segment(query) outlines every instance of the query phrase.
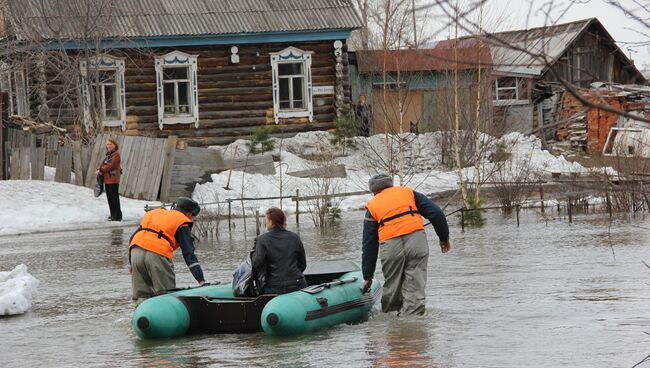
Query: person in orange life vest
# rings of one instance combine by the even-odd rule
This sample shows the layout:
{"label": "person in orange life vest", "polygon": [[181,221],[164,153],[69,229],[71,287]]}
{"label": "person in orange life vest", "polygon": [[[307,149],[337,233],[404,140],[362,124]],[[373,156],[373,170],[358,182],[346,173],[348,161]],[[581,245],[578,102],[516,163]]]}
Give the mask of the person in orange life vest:
{"label": "person in orange life vest", "polygon": [[382,311],[387,312],[395,311],[406,314],[425,314],[425,291],[429,250],[423,224],[422,216],[431,222],[439,238],[442,253],[447,253],[451,248],[448,225],[443,211],[432,201],[424,195],[407,187],[393,186],[393,179],[384,173],[372,177],[369,182],[369,187],[374,196],[366,205],[367,211],[363,227],[362,250],[362,271],[364,279],[363,292],[370,290],[378,256],[381,256],[382,271],[385,279],[382,298]]}
{"label": "person in orange life vest", "polygon": [[176,201],[173,207],[169,210],[162,208],[149,211],[144,215],[139,227],[132,236],[129,243],[129,270],[132,276],[133,298],[139,304],[145,299],[165,292],[165,290],[176,288],[174,268],[172,259],[174,251],[180,247],[186,263],[197,282],[202,286],[205,282],[203,272],[195,254],[193,242],[190,231],[193,223],[193,218],[199,214],[200,210],[199,204],[190,198],[180,197]]}

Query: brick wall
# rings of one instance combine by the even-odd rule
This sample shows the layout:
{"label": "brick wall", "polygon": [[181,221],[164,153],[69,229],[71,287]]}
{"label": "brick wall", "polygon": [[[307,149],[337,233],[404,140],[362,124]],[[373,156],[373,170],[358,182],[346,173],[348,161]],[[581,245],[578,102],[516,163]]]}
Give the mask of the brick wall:
{"label": "brick wall", "polygon": [[[604,146],[609,132],[611,128],[616,126],[619,118],[617,114],[593,108],[587,112],[587,153],[601,153]],[[632,108],[626,102],[624,97],[616,96],[610,92],[587,90],[580,90],[580,93],[589,101],[596,104],[600,104],[605,103],[617,109],[626,110]],[[564,93],[561,119],[565,119],[583,110],[586,107],[570,93]],[[558,128],[558,141],[567,136],[561,138],[562,129]]]}

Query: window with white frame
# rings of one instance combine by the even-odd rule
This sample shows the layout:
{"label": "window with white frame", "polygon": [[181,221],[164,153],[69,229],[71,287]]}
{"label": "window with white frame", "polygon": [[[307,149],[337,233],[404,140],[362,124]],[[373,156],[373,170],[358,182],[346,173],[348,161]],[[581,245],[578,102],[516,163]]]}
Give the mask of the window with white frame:
{"label": "window with white frame", "polygon": [[190,101],[190,90],[189,67],[169,67],[163,69],[163,89],[164,111],[164,116],[168,117],[191,116]]}
{"label": "window with white frame", "polygon": [[194,124],[198,128],[198,98],[197,75],[197,56],[183,53],[178,51],[175,51],[160,57],[156,57],[157,92],[158,100],[158,112],[159,128],[162,129],[164,124]]}
{"label": "window with white frame", "polygon": [[508,104],[519,104],[528,103],[528,96],[527,79],[516,77],[497,77],[494,83],[494,100],[495,104],[507,105]]}
{"label": "window with white frame", "polygon": [[27,84],[26,85],[25,73],[21,70],[12,70],[8,65],[4,64],[0,68],[0,91],[8,93],[9,99],[9,106],[8,104],[9,115],[29,116],[29,106]]}
{"label": "window with white frame", "polygon": [[306,110],[305,105],[305,75],[303,70],[304,66],[304,62],[286,62],[278,64],[278,71],[280,111],[302,111]]}
{"label": "window with white frame", "polygon": [[276,53],[271,53],[271,59],[273,86],[274,118],[277,125],[280,118],[301,117],[308,117],[309,121],[313,121],[312,85],[311,78],[311,52],[307,52],[293,47],[290,47]]}
{"label": "window with white frame", "polygon": [[118,126],[125,130],[126,128],[126,105],[124,78],[124,60],[104,55],[88,60],[81,61],[82,86],[84,117],[84,122],[88,128],[93,120],[100,120],[103,126]]}

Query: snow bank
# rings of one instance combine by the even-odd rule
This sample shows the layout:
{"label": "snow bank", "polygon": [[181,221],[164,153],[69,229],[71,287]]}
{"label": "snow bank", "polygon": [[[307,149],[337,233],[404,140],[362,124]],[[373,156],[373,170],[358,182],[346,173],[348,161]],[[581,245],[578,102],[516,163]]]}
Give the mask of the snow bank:
{"label": "snow bank", "polygon": [[[275,150],[268,152],[281,157],[281,162],[276,163],[276,175],[246,174],[239,171],[217,173],[211,176],[212,181],[195,187],[193,198],[201,203],[214,202],[243,197],[267,197],[280,196],[281,187],[283,196],[295,195],[297,189],[302,197],[321,193],[318,179],[298,178],[287,175],[288,172],[319,168],[328,160],[333,164],[342,164],[346,166],[347,178],[332,179],[330,193],[354,192],[367,190],[367,182],[372,175],[385,170],[385,158],[389,156],[384,135],[353,138],[355,149],[348,149],[344,152],[330,143],[331,136],[328,132],[318,131],[298,134],[292,138],[275,139]],[[458,174],[448,163],[453,161],[447,137],[441,132],[419,134],[405,134],[400,136],[405,148],[403,156],[406,180],[403,184],[408,185],[421,192],[428,194],[458,188]],[[521,179],[521,172],[526,171],[533,175],[550,176],[551,172],[580,173],[588,171],[579,164],[569,162],[562,156],[556,157],[541,148],[541,142],[538,138],[517,133],[512,133],[498,139],[485,135],[481,137],[488,147],[488,157],[499,148],[511,153],[511,158],[502,167],[501,180]],[[229,145],[209,147],[221,152],[224,158],[245,158],[249,151],[246,140],[238,140]],[[362,209],[370,198],[370,194],[334,199],[335,204],[342,210]],[[258,210],[262,211],[270,206],[279,206],[279,200],[245,201],[247,216]],[[295,203],[285,199],[282,207],[289,212],[295,211]],[[484,163],[485,171],[494,171],[499,164],[490,162],[487,158]],[[241,203],[232,202],[232,212],[241,216],[242,210]],[[393,137],[393,156],[397,157],[399,137]],[[474,174],[474,168],[466,168],[463,172],[465,177],[471,180]],[[308,209],[309,203],[300,202],[304,210]],[[225,205],[221,205],[220,212],[226,212]]]}
{"label": "snow bank", "polygon": [[23,263],[15,267],[12,271],[6,272],[0,272],[0,316],[9,315],[22,314],[31,308],[33,298],[36,294],[39,281],[27,272],[27,268]]}
{"label": "snow bank", "polygon": [[521,133],[514,132],[506,135],[496,141],[512,153],[511,160],[515,162],[519,165],[528,165],[535,170],[543,172],[576,173],[583,173],[588,171],[583,166],[576,162],[570,162],[565,159],[563,155],[555,156],[549,152],[541,149],[542,144],[540,139],[534,136],[526,136]]}
{"label": "snow bank", "polygon": [[[109,210],[105,194],[95,198],[91,189],[74,185],[44,181],[14,180],[8,180],[0,182],[0,235],[5,235],[40,231],[109,226],[117,224],[106,220],[109,215]],[[120,199],[124,222],[138,222],[144,212],[145,204],[157,205],[161,203],[135,200],[122,197]]]}

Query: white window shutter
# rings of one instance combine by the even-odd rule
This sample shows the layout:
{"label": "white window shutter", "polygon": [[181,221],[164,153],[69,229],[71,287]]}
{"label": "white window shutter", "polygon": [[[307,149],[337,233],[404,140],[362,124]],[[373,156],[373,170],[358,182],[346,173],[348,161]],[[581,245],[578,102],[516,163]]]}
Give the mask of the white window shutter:
{"label": "white window shutter", "polygon": [[313,116],[312,87],[311,64],[312,59],[311,57],[311,53],[307,53],[309,54],[304,54],[305,61],[305,65],[307,76],[306,80],[307,86],[307,97],[308,105],[307,103],[308,111],[308,118],[310,122],[313,122]]}
{"label": "white window shutter", "polygon": [[125,64],[124,60],[117,60],[116,64],[118,68],[116,78],[117,88],[119,88],[119,99],[120,103],[119,110],[120,108],[121,125],[122,131],[126,131],[126,104],[125,81]]}
{"label": "white window shutter", "polygon": [[158,103],[157,107],[158,113],[158,121],[159,129],[162,130],[163,128],[164,106],[163,93],[163,77],[162,70],[163,70],[162,66],[163,62],[162,58],[158,58],[155,60],[156,80],[157,101]]}
{"label": "white window shutter", "polygon": [[86,60],[82,60],[80,63],[80,71],[82,83],[82,94],[83,120],[84,125],[87,132],[90,128],[91,122],[90,106],[89,83],[87,77],[87,70],[88,68]]}

